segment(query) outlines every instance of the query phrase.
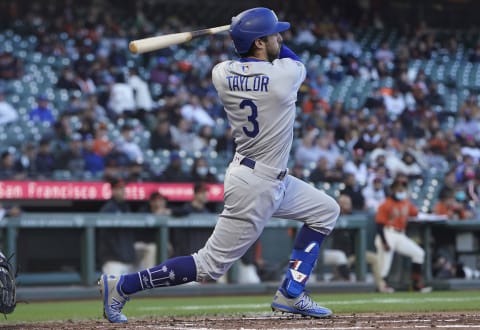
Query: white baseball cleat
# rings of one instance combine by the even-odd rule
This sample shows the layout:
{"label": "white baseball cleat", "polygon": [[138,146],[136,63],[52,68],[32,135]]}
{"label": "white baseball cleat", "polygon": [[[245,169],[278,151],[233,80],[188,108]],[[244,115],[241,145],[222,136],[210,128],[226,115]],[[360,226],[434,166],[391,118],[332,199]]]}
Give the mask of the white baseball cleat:
{"label": "white baseball cleat", "polygon": [[126,316],[122,314],[122,310],[125,304],[130,298],[122,292],[121,287],[123,280],[123,276],[118,277],[113,275],[102,275],[98,282],[103,300],[103,304],[104,316],[112,323],[124,323],[128,320]]}
{"label": "white baseball cleat", "polygon": [[277,311],[296,314],[318,318],[323,318],[331,316],[333,314],[331,310],[327,308],[323,307],[319,305],[311,299],[305,291],[301,293],[299,297],[293,298],[287,298],[284,294],[281,289],[278,289],[274,297],[271,305],[272,311]]}
{"label": "white baseball cleat", "polygon": [[429,293],[433,291],[433,288],[429,286],[426,286],[416,289],[417,292],[424,293]]}
{"label": "white baseball cleat", "polygon": [[395,290],[384,283],[379,286],[378,291],[381,293],[394,293],[395,291]]}

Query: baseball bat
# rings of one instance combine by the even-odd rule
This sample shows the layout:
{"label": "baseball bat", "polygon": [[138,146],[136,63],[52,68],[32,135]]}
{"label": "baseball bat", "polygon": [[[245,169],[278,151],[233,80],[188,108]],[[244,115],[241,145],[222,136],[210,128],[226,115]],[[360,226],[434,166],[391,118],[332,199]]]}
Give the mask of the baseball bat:
{"label": "baseball bat", "polygon": [[226,31],[230,28],[230,25],[225,25],[216,27],[199,30],[194,31],[170,34],[165,35],[146,38],[142,39],[134,40],[129,43],[129,49],[132,53],[137,54],[158,50],[164,48],[175,45],[187,42],[195,38],[218,33]]}

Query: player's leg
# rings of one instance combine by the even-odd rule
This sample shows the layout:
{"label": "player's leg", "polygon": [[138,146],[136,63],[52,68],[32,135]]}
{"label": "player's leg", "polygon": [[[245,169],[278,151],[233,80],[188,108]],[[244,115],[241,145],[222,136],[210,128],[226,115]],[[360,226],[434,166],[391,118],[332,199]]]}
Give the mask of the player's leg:
{"label": "player's leg", "polygon": [[283,282],[276,294],[272,303],[272,309],[277,310],[319,317],[331,316],[332,312],[328,309],[318,305],[305,294],[304,288],[318,258],[320,249],[324,239],[333,229],[340,211],[337,203],[329,196],[303,181],[292,176],[288,176],[283,182],[285,186],[285,194],[281,204],[273,216],[277,217],[301,221],[305,224],[299,231],[295,239],[289,265]]}
{"label": "player's leg", "polygon": [[430,287],[426,287],[423,283],[423,279],[422,270],[424,262],[425,257],[425,253],[423,249],[414,241],[407,236],[403,234],[399,241],[398,252],[399,254],[410,257],[412,260],[412,286],[415,291],[429,292],[433,289]]}
{"label": "player's leg", "polygon": [[273,212],[281,202],[283,194],[283,185],[277,180],[266,179],[252,174],[252,170],[244,166],[236,166],[228,170],[225,182],[225,195],[224,208],[220,216],[213,233],[204,247],[194,255],[197,266],[199,280],[206,278],[217,279],[229,269],[233,263],[240,259],[257,240],[263,230],[266,223],[271,217]]}
{"label": "player's leg", "polygon": [[423,264],[424,262],[425,253],[423,249],[414,241],[404,234],[400,234],[397,241],[396,251],[400,254],[412,258],[413,263]]}
{"label": "player's leg", "polygon": [[382,281],[386,283],[386,279],[390,271],[391,265],[393,260],[394,252],[394,237],[390,237],[390,235],[385,232],[385,237],[391,249],[387,251],[382,243],[380,236],[377,234],[375,238],[375,245],[377,253],[376,252],[378,271],[382,280]]}
{"label": "player's leg", "polygon": [[334,227],[340,212],[340,208],[337,202],[331,197],[325,193],[317,189],[313,186],[295,177],[288,175],[283,182],[285,186],[285,194],[283,199],[277,210],[272,214],[276,217],[294,220],[303,222],[306,226],[319,233],[316,237],[320,240],[324,237],[330,234]]}
{"label": "player's leg", "polygon": [[378,261],[381,275],[384,279],[387,276],[390,270],[393,259],[394,253],[395,251],[393,241],[389,234],[385,233],[385,237],[391,249],[387,251],[383,245],[380,237],[376,234],[375,240],[375,244],[377,251]]}
{"label": "player's leg", "polygon": [[207,279],[217,279],[227,272],[233,263],[238,260],[259,237],[263,225],[258,226],[251,222],[238,219],[230,219],[220,216],[211,237],[207,241],[204,247],[192,255],[173,258],[166,261],[157,266],[121,276],[102,275],[99,283],[104,297],[104,313],[109,321],[115,323],[126,322],[127,318],[123,315],[121,311],[125,303],[129,300],[129,296],[137,292],[160,287],[180,285],[194,281],[201,281]]}
{"label": "player's leg", "polygon": [[[129,295],[143,290],[166,286],[173,286],[195,281],[201,281],[205,279],[218,279],[228,270],[235,261],[239,259],[258,238],[266,223],[280,202],[282,194],[279,190],[280,186],[278,182],[264,179],[251,175],[251,169],[244,166],[238,166],[228,170],[225,181],[225,196],[224,209],[217,222],[214,231],[202,249],[192,255],[173,258],[166,261],[155,267],[120,276],[102,275],[99,283],[104,299],[104,314],[110,321],[115,323],[128,321],[126,316],[122,314],[122,308],[129,299]],[[255,190],[255,194],[250,193]]]}
{"label": "player's leg", "polygon": [[157,266],[134,273],[119,276],[108,274],[103,274],[98,282],[103,299],[104,315],[111,323],[122,323],[127,322],[127,318],[122,312],[123,307],[129,299],[129,295],[145,289],[150,289],[154,287],[177,285],[190,282],[196,280],[196,268],[194,260],[192,256],[184,256],[170,259]]}
{"label": "player's leg", "polygon": [[385,280],[382,276],[380,270],[379,264],[378,257],[377,253],[372,251],[366,251],[366,260],[367,262],[370,266],[373,274],[374,280],[375,283],[378,291],[384,293],[393,293],[394,289],[388,286]]}

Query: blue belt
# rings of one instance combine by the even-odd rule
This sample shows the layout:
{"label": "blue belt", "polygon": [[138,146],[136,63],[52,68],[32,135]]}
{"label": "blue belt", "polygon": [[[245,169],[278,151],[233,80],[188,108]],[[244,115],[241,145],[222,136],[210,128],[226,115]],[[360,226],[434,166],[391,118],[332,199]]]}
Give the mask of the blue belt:
{"label": "blue belt", "polygon": [[[252,169],[254,169],[256,164],[256,161],[246,157],[244,157],[240,162],[240,164],[248,167]],[[278,180],[282,180],[285,176],[287,174],[287,170],[283,170],[278,174],[277,178]]]}

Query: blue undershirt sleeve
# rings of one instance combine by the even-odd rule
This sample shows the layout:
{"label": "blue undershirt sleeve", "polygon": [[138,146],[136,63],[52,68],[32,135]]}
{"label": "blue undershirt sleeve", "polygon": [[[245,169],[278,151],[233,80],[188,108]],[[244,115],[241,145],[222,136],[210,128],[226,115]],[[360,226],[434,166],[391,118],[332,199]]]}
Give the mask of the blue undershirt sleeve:
{"label": "blue undershirt sleeve", "polygon": [[299,56],[294,53],[291,49],[286,46],[287,45],[282,44],[281,47],[280,51],[279,58],[288,58],[286,57],[293,59],[293,60],[301,62],[301,60]]}

